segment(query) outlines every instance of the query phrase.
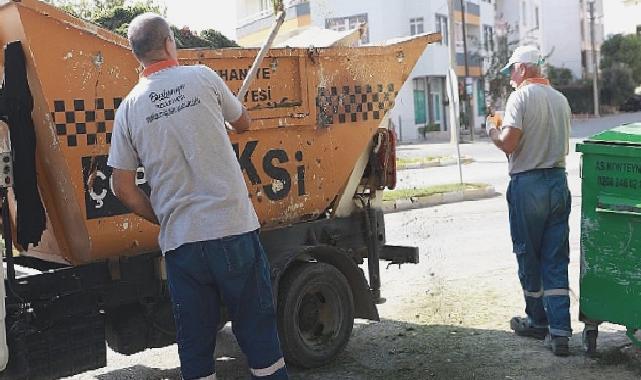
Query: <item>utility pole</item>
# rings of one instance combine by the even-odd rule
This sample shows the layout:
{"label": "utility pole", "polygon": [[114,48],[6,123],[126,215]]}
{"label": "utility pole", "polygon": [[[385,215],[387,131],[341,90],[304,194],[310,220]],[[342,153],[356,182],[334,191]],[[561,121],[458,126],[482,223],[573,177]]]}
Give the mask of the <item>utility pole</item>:
{"label": "utility pole", "polygon": [[461,157],[459,141],[460,135],[460,126],[458,110],[458,80],[455,71],[457,66],[456,41],[456,33],[454,5],[456,0],[448,0],[448,20],[449,18],[448,31],[449,36],[448,40],[450,52],[450,69],[448,70],[447,91],[449,99],[450,130],[451,136],[451,144],[455,144],[457,152],[457,164],[459,172],[459,181],[462,186],[463,182]]}
{"label": "utility pole", "polygon": [[[454,2],[457,0],[448,0],[448,30],[447,32],[449,36],[448,40],[450,56],[450,68],[455,71],[457,64],[456,41],[456,28],[455,19]],[[453,96],[449,96],[450,134],[452,144],[458,143],[460,137],[459,134],[459,115],[456,114],[456,107]]]}
{"label": "utility pole", "polygon": [[473,117],[472,113],[470,110],[470,97],[468,93],[469,70],[468,55],[466,36],[465,0],[460,0],[461,12],[463,41],[464,55],[464,65],[465,69],[464,86],[464,94],[465,110],[464,112],[466,116],[467,125],[470,129],[470,139],[472,143],[474,140],[474,124],[472,119]]}
{"label": "utility pole", "polygon": [[592,53],[593,75],[593,88],[594,110],[594,114],[596,117],[600,117],[599,108],[599,99],[598,76],[598,67],[596,47],[595,34],[595,23],[594,8],[595,0],[589,1],[590,22],[591,44]]}

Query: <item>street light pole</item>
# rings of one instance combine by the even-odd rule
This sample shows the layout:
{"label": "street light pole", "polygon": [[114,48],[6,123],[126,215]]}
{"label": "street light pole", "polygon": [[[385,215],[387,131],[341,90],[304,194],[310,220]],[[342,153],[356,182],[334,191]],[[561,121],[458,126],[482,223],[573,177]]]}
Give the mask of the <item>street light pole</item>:
{"label": "street light pole", "polygon": [[594,8],[595,0],[589,1],[590,22],[591,44],[592,53],[593,75],[593,90],[594,110],[594,114],[596,117],[600,117],[599,106],[599,99],[598,76],[598,67],[596,47],[595,34],[595,23]]}

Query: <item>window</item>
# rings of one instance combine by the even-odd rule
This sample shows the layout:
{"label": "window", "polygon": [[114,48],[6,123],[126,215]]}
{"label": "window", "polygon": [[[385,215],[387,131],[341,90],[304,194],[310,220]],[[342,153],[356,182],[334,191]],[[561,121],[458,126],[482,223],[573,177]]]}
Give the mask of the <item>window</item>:
{"label": "window", "polygon": [[535,23],[537,30],[540,26],[539,19],[539,8],[537,7],[535,7]]}
{"label": "window", "polygon": [[417,18],[411,18],[410,21],[410,35],[415,35],[424,33],[424,19],[421,17]]}
{"label": "window", "polygon": [[522,22],[524,26],[527,26],[527,7],[526,2],[522,2]]}
{"label": "window", "polygon": [[259,0],[259,8],[261,13],[273,10],[273,4],[271,0]]}
{"label": "window", "polygon": [[462,23],[458,22],[456,22],[455,27],[455,38],[456,46],[462,49],[464,45],[463,40],[463,27]]}
{"label": "window", "polygon": [[494,36],[493,27],[489,25],[483,25],[483,48],[488,52],[494,51]]}
{"label": "window", "polygon": [[[367,24],[368,20],[368,14],[358,14],[353,16],[343,17],[329,18],[325,19],[325,28],[338,31],[342,31],[355,29],[361,24]],[[361,44],[365,44],[369,43],[369,37],[368,28],[365,28],[365,32],[360,40]]]}
{"label": "window", "polygon": [[413,80],[414,88],[414,104],[415,120],[415,124],[420,125],[424,125],[427,123],[426,96],[426,87],[425,78],[416,78]]}
{"label": "window", "polygon": [[487,111],[486,106],[485,91],[485,86],[483,81],[478,81],[477,84],[477,102],[478,116],[485,116]]}
{"label": "window", "polygon": [[448,20],[446,16],[442,15],[436,14],[435,25],[435,29],[437,33],[441,33],[442,37],[442,41],[439,43],[442,44],[449,45],[449,39]]}

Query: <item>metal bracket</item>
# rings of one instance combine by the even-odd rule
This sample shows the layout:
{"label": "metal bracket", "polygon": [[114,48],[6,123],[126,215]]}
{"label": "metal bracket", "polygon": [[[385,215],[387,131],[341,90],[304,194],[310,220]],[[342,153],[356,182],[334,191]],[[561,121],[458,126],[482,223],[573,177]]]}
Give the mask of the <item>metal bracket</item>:
{"label": "metal bracket", "polygon": [[307,51],[308,55],[308,56],[313,64],[317,63],[315,59],[319,56],[319,52],[317,48],[313,46],[309,46]]}
{"label": "metal bracket", "polygon": [[390,264],[406,264],[404,263],[419,264],[419,251],[417,247],[401,246],[386,245],[382,247],[381,252],[380,259],[390,261]]}

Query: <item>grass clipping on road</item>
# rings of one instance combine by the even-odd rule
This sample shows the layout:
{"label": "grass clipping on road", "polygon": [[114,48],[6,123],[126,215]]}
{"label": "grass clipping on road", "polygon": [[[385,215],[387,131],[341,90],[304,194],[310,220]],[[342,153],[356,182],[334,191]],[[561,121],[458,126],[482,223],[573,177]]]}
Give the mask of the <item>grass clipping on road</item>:
{"label": "grass clipping on road", "polygon": [[468,183],[461,184],[457,183],[455,184],[448,184],[438,185],[408,189],[387,190],[383,192],[383,201],[397,201],[395,200],[425,197],[437,194],[467,190],[487,188],[488,184]]}
{"label": "grass clipping on road", "polygon": [[[456,157],[448,156],[425,156],[421,157],[397,157],[396,162],[398,167],[403,167],[414,164],[427,164],[436,162],[440,163],[440,162],[448,160],[456,160]],[[466,157],[461,157],[461,163],[465,164],[473,162],[473,159]]]}
{"label": "grass clipping on road", "polygon": [[397,164],[403,165],[412,164],[427,163],[437,161],[441,161],[439,160],[444,159],[447,157],[441,156],[428,156],[426,157],[421,157],[401,158],[397,158],[396,160]]}

